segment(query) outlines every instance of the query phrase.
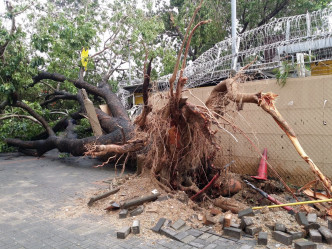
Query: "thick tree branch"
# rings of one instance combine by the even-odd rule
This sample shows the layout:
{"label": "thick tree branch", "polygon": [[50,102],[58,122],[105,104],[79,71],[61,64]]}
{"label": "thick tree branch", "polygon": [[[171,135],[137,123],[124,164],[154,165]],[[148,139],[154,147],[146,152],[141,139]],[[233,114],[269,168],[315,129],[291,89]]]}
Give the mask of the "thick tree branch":
{"label": "thick tree branch", "polygon": [[51,127],[49,125],[44,118],[34,111],[33,109],[23,102],[19,101],[16,101],[13,106],[19,107],[25,110],[32,116],[35,118],[40,122],[47,132],[49,136],[55,136],[55,134]]}
{"label": "thick tree branch", "polygon": [[275,16],[285,7],[289,4],[290,0],[286,0],[282,1],[279,5],[278,3],[275,8],[266,16],[259,22],[257,26],[258,26],[258,27],[263,25],[269,21],[269,20]]}

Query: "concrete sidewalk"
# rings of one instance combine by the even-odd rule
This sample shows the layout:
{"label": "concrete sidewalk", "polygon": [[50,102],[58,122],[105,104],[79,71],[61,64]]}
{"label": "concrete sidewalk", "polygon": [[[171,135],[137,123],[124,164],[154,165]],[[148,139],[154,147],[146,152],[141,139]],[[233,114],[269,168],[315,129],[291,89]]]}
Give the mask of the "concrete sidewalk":
{"label": "concrete sidewalk", "polygon": [[[114,249],[121,248],[196,248],[196,247],[176,241],[166,239],[157,241],[145,241],[130,234],[126,240],[120,240],[116,238],[116,230],[102,215],[84,214],[78,218],[69,218],[61,219],[56,217],[64,207],[72,205],[85,192],[89,190],[95,190],[99,188],[105,189],[108,187],[96,183],[104,180],[112,178],[116,175],[113,167],[92,168],[101,163],[95,159],[73,157],[59,158],[57,152],[52,151],[41,158],[28,157],[16,153],[12,154],[0,154],[0,249],[25,248],[33,249],[46,248],[61,248],[65,249],[80,248],[110,248]],[[232,241],[222,239],[216,244],[207,246],[206,248],[254,248]]]}

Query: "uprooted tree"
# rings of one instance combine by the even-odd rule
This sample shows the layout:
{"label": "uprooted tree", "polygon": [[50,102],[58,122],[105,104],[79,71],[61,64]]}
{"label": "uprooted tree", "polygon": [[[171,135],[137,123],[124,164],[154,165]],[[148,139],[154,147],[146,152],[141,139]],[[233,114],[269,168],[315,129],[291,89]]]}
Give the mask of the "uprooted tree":
{"label": "uprooted tree", "polygon": [[[269,114],[287,135],[300,155],[310,166],[313,172],[321,181],[328,193],[332,193],[331,183],[303,150],[294,132],[275,107],[274,101],[277,96],[272,93],[240,93],[237,86],[243,79],[244,75],[240,72],[233,77],[223,81],[214,87],[205,104],[198,106],[190,103],[182,95],[187,80],[183,75],[191,39],[195,31],[200,26],[206,24],[210,21],[201,21],[191,30],[196,15],[200,8],[203,1],[199,5],[196,9],[189,25],[177,58],[173,73],[169,81],[170,87],[167,97],[167,104],[161,109],[155,108],[149,101],[149,88],[151,77],[152,59],[147,63],[148,51],[145,58],[143,91],[144,105],[141,115],[132,123],[124,107],[116,95],[111,90],[107,77],[103,77],[97,85],[89,84],[84,78],[84,69],[81,67],[78,79],[74,80],[61,74],[42,71],[35,75],[28,87],[33,87],[47,80],[53,81],[60,85],[66,83],[78,89],[84,89],[96,99],[102,99],[109,109],[111,114],[106,113],[96,108],[97,116],[103,131],[103,135],[80,138],[72,137],[73,120],[79,120],[85,117],[81,93],[73,94],[57,89],[48,95],[43,105],[46,105],[60,99],[75,101],[79,104],[76,112],[70,114],[70,118],[64,118],[58,121],[53,127],[40,115],[20,98],[15,91],[11,92],[9,100],[2,102],[3,106],[7,105],[24,109],[38,123],[47,131],[39,136],[34,140],[26,141],[20,139],[10,138],[6,139],[7,144],[18,147],[24,153],[37,156],[41,156],[48,151],[55,148],[62,152],[68,152],[75,156],[88,155],[92,156],[118,160],[122,158],[127,161],[129,157],[135,157],[140,154],[144,156],[145,169],[152,173],[160,185],[169,190],[175,189],[184,191],[194,199],[203,194],[221,175],[222,169],[213,164],[220,146],[216,131],[223,128],[218,120],[226,121],[237,130],[236,126],[226,119],[224,114],[229,103],[235,103],[240,107],[244,104],[255,104]],[[67,136],[57,136],[57,131],[68,129]],[[182,53],[184,58],[181,63]],[[289,189],[285,183],[285,187]]]}

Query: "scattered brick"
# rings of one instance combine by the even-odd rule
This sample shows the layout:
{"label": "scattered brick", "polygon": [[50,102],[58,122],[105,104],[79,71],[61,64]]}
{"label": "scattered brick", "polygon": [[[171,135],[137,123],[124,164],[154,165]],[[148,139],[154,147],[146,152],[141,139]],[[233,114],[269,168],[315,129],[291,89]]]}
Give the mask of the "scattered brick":
{"label": "scattered brick", "polygon": [[175,229],[176,230],[178,230],[184,226],[185,226],[186,222],[181,219],[178,220],[171,225],[171,227]]}
{"label": "scattered brick", "polygon": [[332,230],[332,220],[328,219],[328,229]]}
{"label": "scattered brick", "polygon": [[150,229],[153,230],[155,232],[159,233],[166,220],[165,218],[160,218],[156,225]]}
{"label": "scattered brick", "polygon": [[224,218],[224,224],[223,222],[224,228],[226,227],[230,227],[231,222],[232,218],[232,214],[230,213],[228,214],[226,214]]}
{"label": "scattered brick", "polygon": [[128,210],[126,209],[122,209],[121,211],[120,209],[119,216],[120,219],[126,218],[128,214]]}
{"label": "scattered brick", "polygon": [[129,234],[131,230],[131,228],[129,227],[125,227],[121,229],[122,230],[117,231],[117,238],[120,239],[125,239]]}
{"label": "scattered brick", "polygon": [[318,230],[323,236],[325,239],[327,243],[327,244],[331,245],[332,243],[332,234],[330,230],[326,227],[321,226]]}
{"label": "scattered brick", "polygon": [[301,241],[294,243],[295,247],[295,249],[317,249],[317,244],[314,243],[309,241]]}
{"label": "scattered brick", "polygon": [[253,226],[249,226],[245,228],[245,233],[246,233],[253,236],[254,235],[258,233],[262,230],[262,227]]}
{"label": "scattered brick", "polygon": [[258,239],[257,244],[260,245],[267,245],[268,239],[268,233],[264,232],[259,232],[258,237]]}
{"label": "scattered brick", "polygon": [[131,228],[131,232],[134,234],[139,234],[140,232],[140,221],[138,220],[134,220]]}
{"label": "scattered brick", "polygon": [[229,227],[225,227],[224,230],[223,236],[224,235],[229,236],[237,239],[241,239],[241,237],[242,231],[239,229]]}
{"label": "scattered brick", "polygon": [[222,216],[221,216],[218,221],[219,223],[223,225],[224,223],[224,218],[226,217]]}
{"label": "scattered brick", "polygon": [[303,231],[302,233],[301,231],[299,232],[289,231],[288,233],[292,236],[293,240],[299,239],[304,237]]}
{"label": "scattered brick", "polygon": [[181,240],[183,239],[188,236],[189,236],[189,233],[185,231],[183,232],[177,233],[175,236],[177,240],[183,241]]}
{"label": "scattered brick", "polygon": [[241,218],[241,222],[240,226],[242,230],[243,228],[243,230],[247,227],[253,224],[253,219],[249,217],[243,217]]}
{"label": "scattered brick", "polygon": [[241,229],[240,225],[241,224],[231,223],[230,227],[237,228],[237,229]]}
{"label": "scattered brick", "polygon": [[221,214],[221,211],[219,209],[215,208],[211,208],[210,210],[210,214],[214,216],[219,215],[217,214]]}
{"label": "scattered brick", "polygon": [[238,214],[238,218],[241,218],[245,216],[255,216],[254,212],[253,212],[252,208],[248,208],[244,210],[241,210]]}
{"label": "scattered brick", "polygon": [[320,228],[320,224],[316,223],[312,223],[310,224],[306,226],[305,225],[305,230],[308,231],[311,229],[318,230]]}
{"label": "scattered brick", "polygon": [[130,215],[131,217],[136,216],[142,213],[143,213],[144,209],[144,207],[145,206],[141,205],[139,206],[132,211],[131,210]]}
{"label": "scattered brick", "polygon": [[280,223],[276,223],[274,229],[276,231],[286,232],[286,228],[285,225]]}
{"label": "scattered brick", "polygon": [[186,225],[182,227],[177,231],[180,232],[184,232],[192,228]]}
{"label": "scattered brick", "polygon": [[309,225],[307,218],[305,214],[306,213],[300,212],[298,212],[295,216],[296,219],[299,224],[302,225],[306,226]]}
{"label": "scattered brick", "polygon": [[293,240],[291,235],[280,231],[274,231],[273,234],[273,238],[277,241],[286,245],[290,245],[292,244],[292,240]]}
{"label": "scattered brick", "polygon": [[309,236],[311,240],[311,241],[321,243],[322,241],[322,236],[318,230],[310,229],[309,232]]}
{"label": "scattered brick", "polygon": [[307,215],[307,219],[310,225],[310,223],[316,223],[317,221],[317,214],[315,213],[310,213]]}

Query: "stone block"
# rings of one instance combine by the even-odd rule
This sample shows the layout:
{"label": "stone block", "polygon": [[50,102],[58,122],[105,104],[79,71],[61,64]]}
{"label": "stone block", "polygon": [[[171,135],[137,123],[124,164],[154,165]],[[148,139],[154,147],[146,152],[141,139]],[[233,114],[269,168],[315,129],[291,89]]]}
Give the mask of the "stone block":
{"label": "stone block", "polygon": [[330,230],[326,227],[321,226],[318,230],[323,236],[327,243],[327,244],[332,245],[332,234]]}
{"label": "stone block", "polygon": [[310,223],[316,223],[317,221],[317,214],[315,213],[310,213],[307,215],[307,219],[310,225]]}
{"label": "stone block", "polygon": [[245,228],[245,233],[246,233],[250,235],[254,235],[258,233],[262,230],[262,227],[254,226],[249,226]]}
{"label": "stone block", "polygon": [[328,219],[328,229],[332,230],[332,220]]}
{"label": "stone block", "polygon": [[248,208],[244,210],[241,210],[238,214],[238,218],[241,218],[245,216],[255,216],[254,212],[253,212],[252,208]]}
{"label": "stone block", "polygon": [[294,243],[295,249],[317,249],[317,244],[314,243],[310,241],[298,241],[300,242],[296,242]]}
{"label": "stone block", "polygon": [[230,227],[237,228],[237,229],[241,229],[240,225],[241,224],[231,223]]}
{"label": "stone block", "polygon": [[195,229],[191,229],[187,231],[189,234],[195,237],[198,237],[204,233],[205,232]]}
{"label": "stone block", "polygon": [[223,236],[224,235],[234,238],[239,239],[241,239],[242,230],[240,229],[233,228],[229,227],[228,227],[224,228]]}
{"label": "stone block", "polygon": [[286,228],[285,225],[280,223],[276,223],[274,229],[276,231],[286,232]]}
{"label": "stone block", "polygon": [[134,220],[131,228],[131,232],[134,234],[139,234],[140,232],[140,221],[138,220]]}
{"label": "stone block", "polygon": [[196,239],[197,238],[191,235],[188,235],[188,236],[182,239],[181,241],[184,243],[188,243]]}
{"label": "stone block", "polygon": [[185,226],[186,222],[181,219],[178,220],[171,225],[172,228],[176,230],[178,230],[184,226]]}
{"label": "stone block", "polygon": [[305,214],[306,213],[301,212],[297,212],[299,213],[296,213],[295,217],[297,221],[300,225],[304,225],[305,226],[309,225],[307,218]]}
{"label": "stone block", "polygon": [[232,219],[232,214],[230,213],[228,214],[226,214],[224,218],[223,226],[226,227],[230,227],[230,226]]}
{"label": "stone block", "polygon": [[249,217],[242,217],[241,220],[240,228],[243,230],[247,227],[252,225],[253,223],[253,219]]}
{"label": "stone block", "polygon": [[305,230],[308,231],[312,229],[317,230],[320,228],[320,224],[316,223],[310,223],[309,225],[305,226]]}
{"label": "stone block", "polygon": [[165,218],[160,218],[156,225],[150,229],[153,230],[155,232],[159,233],[166,220]]}
{"label": "stone block", "polygon": [[322,236],[318,230],[310,229],[309,232],[309,236],[311,240],[311,241],[321,243],[322,241]]}
{"label": "stone block", "polygon": [[260,245],[267,245],[268,239],[268,233],[264,232],[259,232],[258,237],[257,244]]}
{"label": "stone block", "polygon": [[173,230],[172,229],[167,227],[164,227],[160,229],[160,233],[166,236],[167,237],[172,238],[170,239],[179,240],[176,237],[177,233]]}
{"label": "stone block", "polygon": [[273,238],[277,241],[283,244],[287,245],[291,245],[292,243],[292,235],[279,231],[274,231],[273,234]]}
{"label": "stone block", "polygon": [[129,227],[125,227],[121,229],[122,230],[117,231],[117,238],[120,239],[125,239],[129,234],[131,230],[131,228]]}
{"label": "stone block", "polygon": [[122,209],[121,211],[120,209],[119,216],[120,219],[126,218],[128,214],[128,210],[126,209]]}

